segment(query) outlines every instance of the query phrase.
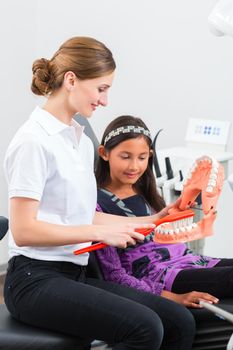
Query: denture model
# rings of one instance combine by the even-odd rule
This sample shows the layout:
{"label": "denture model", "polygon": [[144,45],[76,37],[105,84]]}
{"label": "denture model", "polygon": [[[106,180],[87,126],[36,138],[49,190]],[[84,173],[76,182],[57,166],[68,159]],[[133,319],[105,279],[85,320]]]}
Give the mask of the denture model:
{"label": "denture model", "polygon": [[169,211],[169,214],[175,214],[187,209],[187,207],[192,206],[199,194],[201,194],[201,197],[203,216],[199,222],[193,223],[193,217],[189,217],[178,221],[164,223],[156,228],[155,229],[154,241],[160,243],[170,243],[187,242],[213,235],[213,228],[217,213],[216,208],[217,202],[223,186],[224,178],[224,170],[222,165],[214,158],[208,156],[204,156],[197,159],[191,168],[183,184],[183,190],[180,199],[179,206],[172,207]]}

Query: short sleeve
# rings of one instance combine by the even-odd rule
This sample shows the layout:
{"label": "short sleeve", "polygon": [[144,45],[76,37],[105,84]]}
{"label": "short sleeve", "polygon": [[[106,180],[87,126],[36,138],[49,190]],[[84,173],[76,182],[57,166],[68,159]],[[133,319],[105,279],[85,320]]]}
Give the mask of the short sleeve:
{"label": "short sleeve", "polygon": [[23,141],[10,145],[7,151],[4,164],[4,168],[9,190],[9,198],[16,197],[25,197],[40,200],[42,196],[47,177],[48,169],[47,163],[48,163],[46,152],[43,146],[35,139],[26,137]]}

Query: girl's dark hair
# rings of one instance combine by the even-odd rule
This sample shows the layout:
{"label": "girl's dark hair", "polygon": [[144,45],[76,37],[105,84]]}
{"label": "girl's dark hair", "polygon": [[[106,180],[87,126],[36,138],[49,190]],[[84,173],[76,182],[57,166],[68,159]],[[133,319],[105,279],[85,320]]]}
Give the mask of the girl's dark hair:
{"label": "girl's dark hair", "polygon": [[[142,127],[147,130],[148,129],[145,123],[139,118],[128,115],[124,115],[126,116],[121,116],[115,119],[109,124],[105,130],[101,141],[101,145],[104,145],[106,151],[109,152],[119,144],[124,141],[132,138],[136,138],[143,137],[146,141],[148,143],[148,147],[152,150],[152,144],[151,139],[147,136],[143,134],[133,133],[135,132],[121,133],[111,138],[104,144],[105,137],[112,131],[120,127],[133,126],[138,127]],[[147,168],[143,175],[140,178],[134,185],[135,190],[142,195],[151,207],[157,211],[159,211],[165,207],[165,203],[163,199],[160,195],[157,190],[155,179],[152,168],[153,164],[152,155],[149,159]],[[103,188],[107,187],[111,180],[110,175],[109,162],[104,160],[102,157],[99,157],[96,168],[96,174],[97,184],[99,188]]]}
{"label": "girl's dark hair", "polygon": [[31,88],[32,92],[37,95],[42,95],[46,96],[50,94],[55,90],[61,87],[65,73],[71,71],[81,80],[97,78],[106,75],[111,74],[115,69],[116,65],[111,52],[104,44],[90,37],[75,37],[68,40],[64,43],[62,45],[50,60],[43,58],[37,60],[33,63],[32,70],[33,74]]}

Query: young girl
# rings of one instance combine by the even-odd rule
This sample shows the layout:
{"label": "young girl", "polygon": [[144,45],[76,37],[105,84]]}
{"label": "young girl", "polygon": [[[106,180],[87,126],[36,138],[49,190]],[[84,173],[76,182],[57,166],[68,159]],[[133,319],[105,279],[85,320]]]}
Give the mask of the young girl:
{"label": "young girl", "polygon": [[[173,244],[159,244],[154,242],[151,236],[147,236],[143,243],[139,243],[135,246],[124,249],[119,249],[112,247],[108,247],[96,251],[105,279],[114,282],[128,286],[173,300],[188,307],[200,307],[199,300],[205,300],[212,303],[216,303],[220,297],[233,297],[233,259],[219,259],[197,255],[190,250],[183,243]],[[137,216],[151,215],[155,212],[166,211],[165,204],[156,189],[155,179],[152,170],[152,149],[150,133],[147,127],[141,119],[130,116],[121,116],[112,121],[105,130],[99,149],[99,160],[97,164],[96,175],[98,187],[98,210],[108,213],[130,217]]]}
{"label": "young girl", "polygon": [[115,344],[117,349],[155,350],[160,348],[167,349],[190,349],[195,331],[195,325],[191,313],[183,307],[159,297],[153,298],[149,295],[133,289],[103,281],[88,278],[86,274],[86,266],[88,262],[88,253],[78,257],[72,253],[76,249],[90,245],[92,241],[99,240],[113,246],[124,247],[128,244],[132,245],[145,237],[135,231],[135,227],[152,227],[153,217],[137,218],[124,218],[95,212],[96,204],[96,183],[93,171],[94,149],[89,138],[84,134],[83,128],[72,119],[78,113],[89,118],[98,106],[106,106],[108,91],[113,82],[115,63],[110,50],[102,43],[92,38],[82,37],[74,37],[65,42],[58,50],[51,59],[40,58],[33,63],[32,91],[37,95],[45,95],[46,101],[42,108],[37,107],[16,134],[8,147],[5,159],[5,171],[9,189],[10,214],[9,265],[5,282],[4,295],[6,305],[13,316],[20,321],[36,326],[66,333],[84,339],[88,344],[93,339],[103,340]]}

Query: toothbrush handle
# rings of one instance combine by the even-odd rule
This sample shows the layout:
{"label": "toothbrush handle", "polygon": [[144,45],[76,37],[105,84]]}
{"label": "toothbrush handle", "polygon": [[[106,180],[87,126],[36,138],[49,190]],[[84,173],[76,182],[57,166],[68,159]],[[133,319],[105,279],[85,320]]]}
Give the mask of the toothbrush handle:
{"label": "toothbrush handle", "polygon": [[[84,253],[93,251],[104,248],[108,245],[100,242],[84,248],[76,250],[73,252],[75,255],[79,255]],[[139,230],[135,230],[145,236],[146,236],[153,230],[151,229],[137,229]]]}
{"label": "toothbrush handle", "polygon": [[94,244],[90,246],[80,249],[74,251],[75,256],[76,255],[78,255],[88,252],[95,251],[95,250],[104,248],[108,245],[104,243],[97,243],[95,244]]}

